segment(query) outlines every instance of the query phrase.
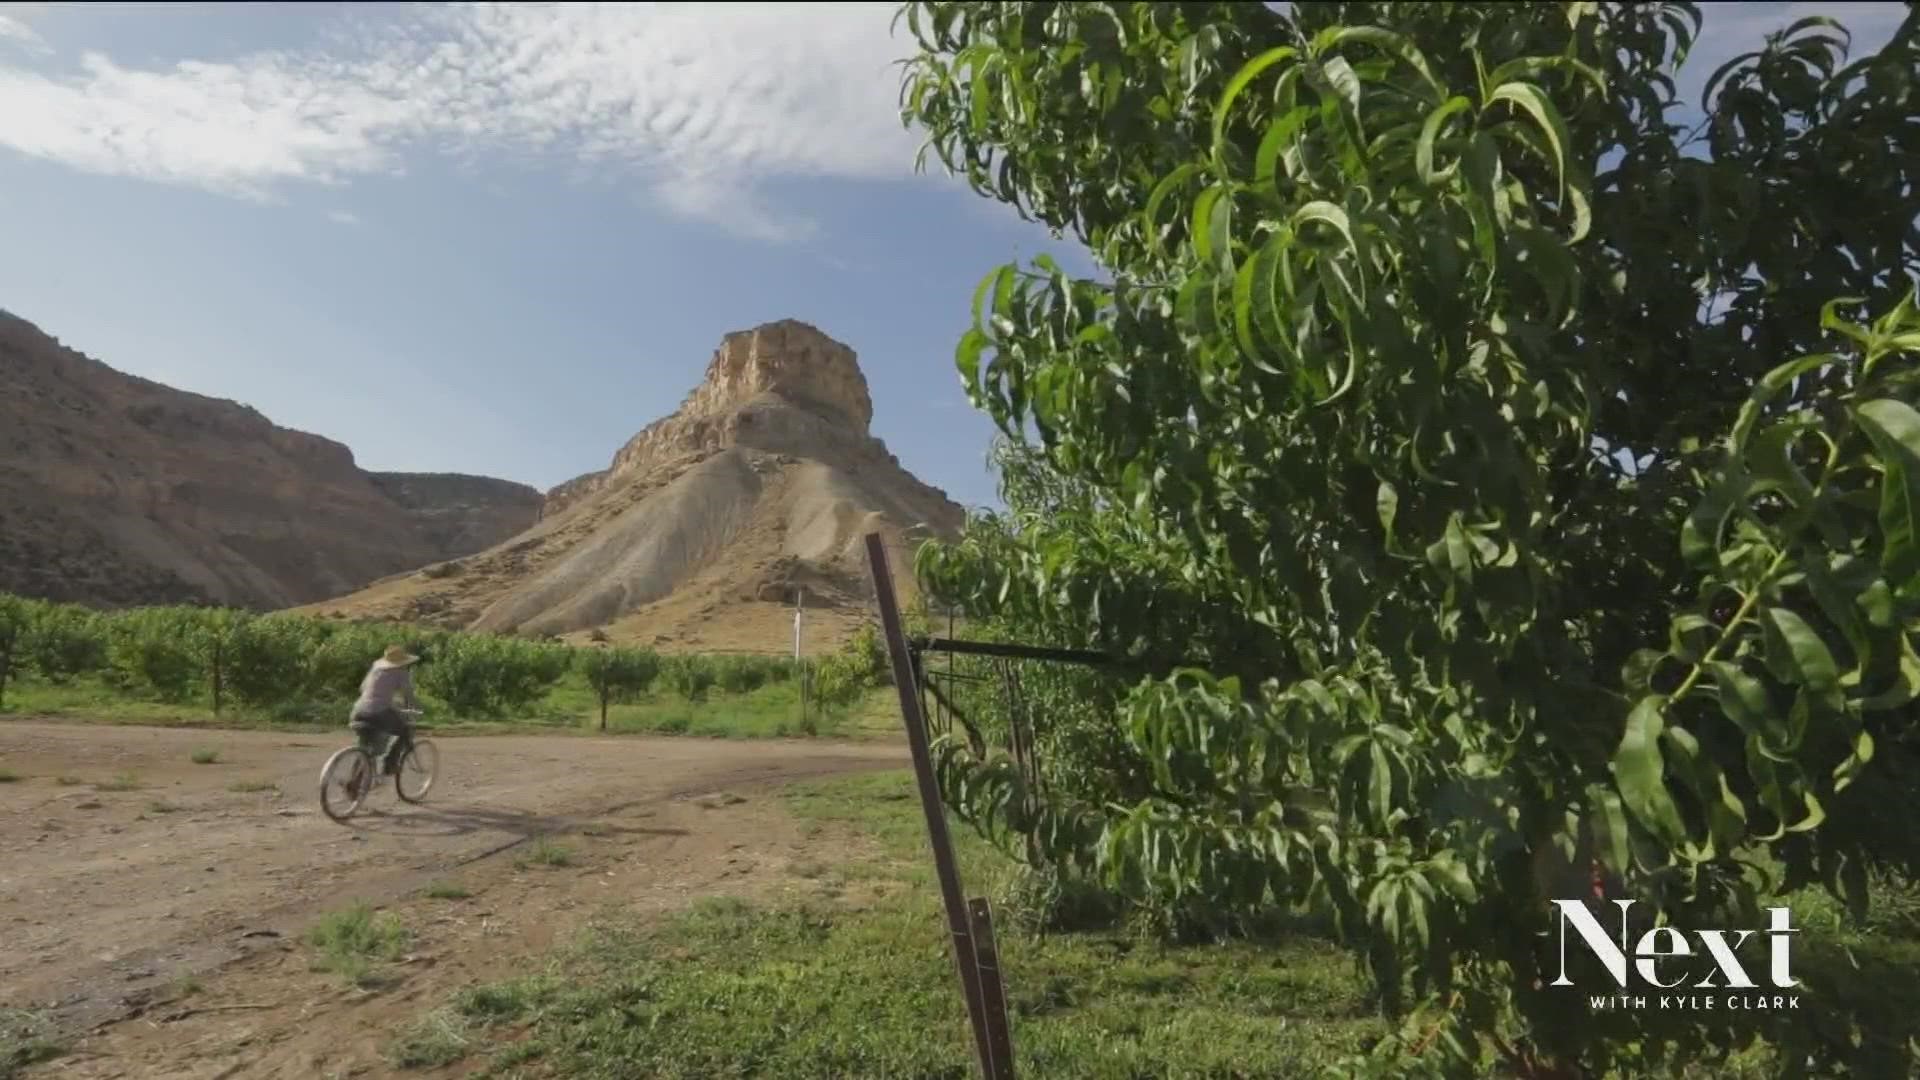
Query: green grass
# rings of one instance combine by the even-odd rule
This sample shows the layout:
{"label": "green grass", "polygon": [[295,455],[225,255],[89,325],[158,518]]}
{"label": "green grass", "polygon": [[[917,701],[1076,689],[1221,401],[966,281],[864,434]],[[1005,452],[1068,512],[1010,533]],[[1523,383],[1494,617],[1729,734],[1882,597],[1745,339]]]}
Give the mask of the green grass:
{"label": "green grass", "polygon": [[314,952],[313,965],[315,969],[334,973],[359,986],[368,987],[379,985],[378,964],[402,958],[411,940],[411,933],[391,915],[378,915],[363,903],[322,917],[307,933],[304,941]]}
{"label": "green grass", "polygon": [[136,774],[129,772],[123,772],[108,780],[95,784],[96,790],[111,792],[127,792],[137,790],[142,787],[142,783]]}
{"label": "green grass", "polygon": [[234,793],[259,793],[276,790],[278,785],[271,781],[237,781],[228,785],[227,790]]}
{"label": "green grass", "polygon": [[575,856],[570,848],[546,839],[537,840],[523,855],[516,858],[516,864],[521,870],[533,866],[553,868],[567,867],[574,864]]}
{"label": "green grass", "polygon": [[424,895],[430,899],[453,900],[460,900],[469,898],[474,894],[460,883],[443,881],[430,884],[424,891]]}
{"label": "green grass", "polygon": [[[634,701],[610,706],[607,734],[685,735],[713,738],[825,737],[855,739],[891,739],[899,736],[897,697],[890,688],[876,689],[852,706],[823,713],[814,705],[803,710],[797,681],[766,685],[745,694],[730,694],[714,688],[702,702],[691,702],[660,684]],[[162,702],[140,699],[96,677],[81,677],[61,685],[27,677],[9,686],[7,714],[110,724],[179,727],[213,730],[267,730],[316,734],[337,732],[344,723],[348,702],[294,702],[273,710],[249,710],[228,705],[217,718],[208,701]],[[430,701],[425,725],[440,733],[469,735],[541,733],[599,735],[598,702],[580,672],[570,673],[524,715],[491,719],[457,719]],[[204,748],[193,753],[196,764],[215,764],[219,752]]]}
{"label": "green grass", "polygon": [[440,1067],[458,1061],[467,1054],[474,1044],[472,1025],[460,1014],[450,1009],[438,1009],[408,1025],[389,1048],[388,1057],[392,1064],[401,1069],[423,1069]]}
{"label": "green grass", "polygon": [[11,783],[18,782],[23,779],[22,775],[10,769],[0,768],[0,783]]}
{"label": "green grass", "polygon": [[210,765],[218,763],[220,759],[220,753],[217,749],[207,748],[202,748],[192,751],[191,760],[196,765]]}
{"label": "green grass", "polygon": [[65,1048],[48,1022],[39,1013],[9,1008],[0,1008],[0,1080],[14,1080],[26,1067],[60,1058],[65,1052]]}
{"label": "green grass", "polygon": [[166,802],[162,800],[155,800],[148,805],[148,812],[156,814],[170,814],[178,811],[182,808]]}
{"label": "green grass", "polygon": [[[392,1061],[422,1068],[482,1057],[495,1074],[536,1059],[543,1075],[695,1077],[723,1075],[961,1077],[973,1076],[970,1041],[912,782],[906,773],[880,773],[791,787],[785,801],[815,836],[848,830],[870,840],[869,855],[836,866],[810,859],[793,868],[809,897],[760,908],[735,899],[708,898],[663,924],[646,925],[617,914],[591,926],[532,975],[467,989],[407,1026],[388,1052]],[[1126,927],[1035,936],[1022,932],[1022,877],[970,831],[956,826],[954,837],[967,892],[994,896],[1005,985],[1022,1075],[1106,1078],[1311,1076],[1363,1049],[1388,1030],[1348,952],[1309,924],[1280,925],[1259,938],[1218,945],[1172,946]],[[1788,901],[1805,932],[1794,966],[1822,1014],[1844,1016],[1838,1037],[1857,1041],[1852,1076],[1909,1075],[1906,1040],[1920,1038],[1920,890],[1878,888],[1872,917],[1856,926],[1824,892],[1798,893]],[[1779,1076],[1778,1056],[1762,1041],[1722,1066],[1687,1070],[1689,1080]],[[1805,1014],[1782,1013],[1777,1023],[1805,1025]],[[857,906],[835,899],[858,886]],[[1750,1014],[1727,1015],[1778,1032]]]}
{"label": "green grass", "polygon": [[[660,926],[647,928],[617,918],[593,926],[533,976],[468,989],[406,1030],[390,1051],[391,1059],[437,1065],[485,1051],[496,1069],[536,1057],[552,1074],[586,1078],[716,1075],[962,1077],[973,1075],[967,1020],[955,977],[909,775],[890,773],[804,785],[787,796],[793,811],[823,830],[851,827],[874,841],[875,857],[850,865],[803,864],[800,875],[830,893],[833,882],[860,881],[885,888],[861,911],[815,897],[764,908],[711,897]],[[999,940],[1023,1075],[1080,1077],[1295,1076],[1363,1044],[1382,1031],[1347,954],[1325,940],[1301,934],[1217,947],[1163,947],[1118,930],[1034,938],[1003,931]],[[992,891],[1010,864],[967,832],[955,833],[969,892]],[[511,1029],[517,1037],[491,1052],[492,1038]]]}

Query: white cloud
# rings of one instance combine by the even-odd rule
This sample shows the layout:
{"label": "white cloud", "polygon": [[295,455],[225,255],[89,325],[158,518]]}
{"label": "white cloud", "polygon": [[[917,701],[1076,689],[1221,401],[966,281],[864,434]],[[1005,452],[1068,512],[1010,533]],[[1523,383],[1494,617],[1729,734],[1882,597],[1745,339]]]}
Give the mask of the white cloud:
{"label": "white cloud", "polygon": [[358,215],[350,211],[342,210],[333,210],[328,213],[328,219],[336,223],[344,225],[358,225],[362,222]]}
{"label": "white cloud", "polygon": [[759,194],[763,181],[777,177],[902,178],[910,175],[915,141],[897,119],[898,60],[909,48],[890,36],[891,6],[860,4],[731,4],[495,5],[379,9],[378,21],[340,25],[306,49],[257,53],[231,62],[182,61],[168,68],[130,69],[99,53],[85,53],[76,72],[53,75],[0,63],[0,146],[88,171],[193,186],[240,197],[267,198],[287,182],[344,183],[357,176],[402,172],[405,152],[428,147],[464,158],[504,152],[547,160],[562,156],[590,178],[627,184],[639,179],[659,205],[751,237],[780,241],[806,236],[812,224],[780,216]]}
{"label": "white cloud", "polygon": [[39,34],[23,21],[29,9],[38,6],[21,4],[8,6],[0,10],[0,45],[11,45],[36,53],[44,54],[52,51]]}

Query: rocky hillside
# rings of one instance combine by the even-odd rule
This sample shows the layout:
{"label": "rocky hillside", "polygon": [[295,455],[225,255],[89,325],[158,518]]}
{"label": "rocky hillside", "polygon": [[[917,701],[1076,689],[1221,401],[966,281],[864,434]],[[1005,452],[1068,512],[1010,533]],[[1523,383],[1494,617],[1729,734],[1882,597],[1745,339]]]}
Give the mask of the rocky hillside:
{"label": "rocky hillside", "polygon": [[870,431],[873,407],[854,352],[808,324],[786,320],[726,335],[699,384],[675,412],[645,427],[615,454],[608,468],[579,477],[549,491],[537,525],[479,554],[396,576],[361,592],[309,608],[347,616],[415,619],[471,629],[565,635],[604,630],[615,638],[710,648],[777,649],[792,639],[792,602],[803,591],[811,616],[826,635],[865,615],[870,598],[863,537],[876,529],[889,539],[903,588],[912,547],[923,537],[954,534],[964,519],[962,507],[911,475]]}
{"label": "rocky hillside", "polygon": [[384,576],[484,548],[536,522],[543,496],[531,487],[479,477],[371,473],[358,468],[348,447],[319,436],[278,427],[250,407],[182,391],[120,372],[71,349],[19,317],[0,312],[0,591],[103,605],[204,601],[260,609],[283,608],[350,591]]}

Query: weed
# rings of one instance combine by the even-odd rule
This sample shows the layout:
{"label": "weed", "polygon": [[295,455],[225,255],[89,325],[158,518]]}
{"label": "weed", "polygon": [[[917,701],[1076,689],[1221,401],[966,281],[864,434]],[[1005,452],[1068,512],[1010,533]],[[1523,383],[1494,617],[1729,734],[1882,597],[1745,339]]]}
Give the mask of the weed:
{"label": "weed", "polygon": [[168,803],[163,800],[154,800],[148,804],[148,812],[155,814],[168,814],[178,812],[181,808],[173,804]]}
{"label": "weed", "polygon": [[56,783],[62,786],[76,786],[83,783],[82,779],[78,777],[69,775],[63,775],[56,778]]}
{"label": "weed", "polygon": [[435,1068],[453,1063],[467,1054],[472,1042],[467,1021],[454,1009],[438,1009],[405,1027],[389,1048],[388,1057],[392,1064],[401,1069]]}
{"label": "weed", "polygon": [[193,751],[191,755],[191,761],[198,765],[210,765],[218,763],[220,759],[220,751],[210,748],[201,748]]}
{"label": "weed", "polygon": [[553,868],[567,867],[574,863],[573,851],[565,846],[542,838],[515,862],[522,869],[535,865]]}
{"label": "weed", "polygon": [[0,1080],[13,1080],[26,1067],[56,1059],[65,1053],[65,1048],[44,1016],[39,1013],[16,1009],[0,1008]]}
{"label": "weed", "polygon": [[236,781],[228,786],[227,790],[236,793],[257,793],[277,790],[277,785],[270,781]]}
{"label": "weed", "polygon": [[468,899],[473,895],[468,889],[458,883],[442,881],[431,884],[424,891],[425,896],[432,899],[453,900]]}
{"label": "weed", "polygon": [[140,789],[143,785],[135,773],[124,772],[117,775],[110,780],[95,784],[96,790],[111,792],[127,792]]}
{"label": "weed", "polygon": [[19,774],[9,769],[0,768],[0,783],[11,783],[20,781],[23,777]]}
{"label": "weed", "polygon": [[306,943],[316,951],[315,969],[336,973],[359,986],[376,985],[375,966],[378,962],[397,960],[403,955],[411,939],[411,933],[392,915],[377,915],[364,903],[324,916],[305,935]]}

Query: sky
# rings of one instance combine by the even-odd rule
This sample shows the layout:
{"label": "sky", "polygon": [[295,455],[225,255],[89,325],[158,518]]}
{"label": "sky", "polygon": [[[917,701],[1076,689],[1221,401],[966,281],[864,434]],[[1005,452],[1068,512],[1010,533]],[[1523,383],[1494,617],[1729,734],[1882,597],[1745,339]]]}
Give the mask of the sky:
{"label": "sky", "polygon": [[[438,6],[434,4],[0,4],[0,305],[119,370],[254,406],[278,423],[344,441],[366,469],[481,473],[546,488],[605,464],[645,424],[671,411],[697,383],[722,334],[785,317],[809,322],[856,349],[875,404],[873,430],[913,473],[971,507],[998,503],[985,455],[994,428],[968,405],[952,360],[977,281],[998,265],[1047,251],[1085,273],[1085,253],[939,173],[912,168],[921,137],[898,120],[899,61],[911,43],[890,33],[893,3]],[[1719,63],[1804,14],[1832,14],[1853,29],[1857,56],[1882,44],[1905,12],[1902,3],[1706,4],[1707,33],[1680,81],[1685,96]]]}

